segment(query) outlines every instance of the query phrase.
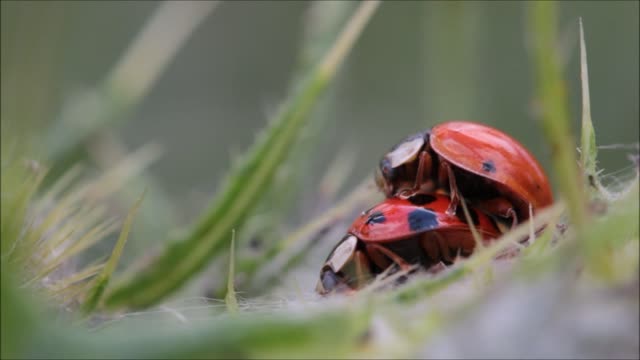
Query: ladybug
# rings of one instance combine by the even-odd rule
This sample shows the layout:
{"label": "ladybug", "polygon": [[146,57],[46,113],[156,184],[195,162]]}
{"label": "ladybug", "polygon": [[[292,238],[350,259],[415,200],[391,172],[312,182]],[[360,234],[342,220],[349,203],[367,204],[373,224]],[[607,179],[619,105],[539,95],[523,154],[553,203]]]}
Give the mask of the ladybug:
{"label": "ladybug", "polygon": [[[347,233],[333,249],[321,269],[316,291],[323,295],[333,291],[347,291],[356,290],[367,284],[375,276],[394,264],[403,270],[409,270],[413,264],[419,264],[427,270],[438,264],[451,265],[458,256],[467,257],[472,254],[476,243],[461,207],[452,215],[445,213],[450,205],[449,196],[442,194],[419,194],[408,198],[389,198],[361,214],[353,223]],[[469,206],[470,218],[485,243],[498,237],[501,232],[493,219]]]}
{"label": "ladybug", "polygon": [[534,156],[519,142],[503,132],[483,124],[466,121],[451,121],[439,124],[426,131],[411,135],[395,146],[381,159],[375,178],[377,186],[388,197],[398,196],[405,197],[433,192],[436,188],[450,190],[451,203],[446,213],[454,215],[462,195],[476,207],[503,220],[511,220],[511,225],[515,226],[519,220],[529,219],[529,203],[534,210],[552,204],[553,197],[547,176]]}

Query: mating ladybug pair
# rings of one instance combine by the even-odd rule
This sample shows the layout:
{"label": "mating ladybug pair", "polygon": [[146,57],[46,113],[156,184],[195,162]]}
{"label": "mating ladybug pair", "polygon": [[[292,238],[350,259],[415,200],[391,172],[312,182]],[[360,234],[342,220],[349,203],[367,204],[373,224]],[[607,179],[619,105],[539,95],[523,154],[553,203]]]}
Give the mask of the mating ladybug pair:
{"label": "mating ladybug pair", "polygon": [[548,179],[538,161],[517,141],[499,130],[477,123],[462,121],[452,121],[439,124],[427,131],[410,136],[394,147],[381,160],[375,176],[377,186],[387,197],[383,202],[364,212],[355,220],[347,233],[331,252],[322,268],[316,290],[323,295],[332,291],[355,290],[365,285],[377,275],[393,264],[406,271],[414,264],[420,264],[426,268],[442,263],[449,265],[459,256],[467,257],[473,252],[475,241],[460,202],[468,201],[471,220],[485,243],[496,238],[507,229],[530,217],[529,206],[535,211],[551,204],[553,199]]}

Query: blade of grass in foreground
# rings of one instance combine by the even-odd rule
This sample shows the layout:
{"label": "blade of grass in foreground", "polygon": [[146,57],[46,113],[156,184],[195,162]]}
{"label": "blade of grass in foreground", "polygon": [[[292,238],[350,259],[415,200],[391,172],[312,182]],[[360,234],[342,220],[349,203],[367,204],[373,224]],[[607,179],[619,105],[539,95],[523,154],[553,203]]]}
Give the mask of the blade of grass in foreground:
{"label": "blade of grass in foreground", "polygon": [[361,307],[347,310],[317,312],[312,315],[277,313],[250,313],[219,317],[212,321],[185,327],[172,327],[150,328],[133,333],[132,329],[120,328],[100,332],[99,336],[82,332],[68,331],[61,334],[43,333],[52,337],[39,339],[37,348],[30,349],[31,356],[72,359],[105,358],[219,359],[284,358],[344,358],[353,352],[360,345],[358,341],[366,332],[370,316],[366,308]]}
{"label": "blade of grass in foreground", "polygon": [[542,109],[541,123],[546,139],[550,146],[555,177],[559,185],[562,196],[566,198],[569,214],[577,232],[581,234],[586,223],[585,194],[582,179],[578,171],[577,160],[574,152],[575,146],[574,138],[571,134],[566,84],[563,75],[556,43],[558,36],[557,22],[558,12],[556,2],[550,2],[542,1],[530,3],[528,10],[531,36],[532,36],[532,54],[537,86],[536,94]]}
{"label": "blade of grass in foreground", "polygon": [[63,358],[67,359],[114,358],[157,358],[170,359],[213,358],[302,358],[319,357],[344,358],[355,350],[369,325],[371,314],[370,310],[362,306],[317,312],[312,314],[284,312],[270,313],[240,313],[233,316],[215,317],[215,321],[206,321],[186,327],[167,326],[146,328],[142,331],[125,323],[114,325],[97,333],[87,332],[86,328],[73,328],[55,321],[47,314],[36,311],[35,299],[18,291],[17,286],[9,280],[10,273],[2,272],[1,293],[2,316],[0,320],[2,327],[2,358]]}
{"label": "blade of grass in foreground", "polygon": [[601,192],[605,191],[600,184],[597,172],[597,150],[595,133],[591,117],[589,84],[586,49],[582,19],[581,17],[579,21],[580,43],[581,86],[582,88],[582,99],[581,144],[581,160],[582,170],[586,176],[590,186]]}
{"label": "blade of grass in foreground", "polygon": [[175,291],[206,266],[209,261],[222,252],[226,245],[224,241],[233,229],[240,226],[252,209],[252,206],[270,184],[278,167],[286,156],[315,103],[333,77],[357,38],[379,4],[377,1],[362,2],[334,44],[319,64],[312,71],[285,103],[267,131],[263,132],[246,155],[242,162],[232,170],[218,196],[198,222],[166,248],[164,252],[146,270],[120,283],[107,297],[105,302],[108,307],[144,307],[154,304]]}

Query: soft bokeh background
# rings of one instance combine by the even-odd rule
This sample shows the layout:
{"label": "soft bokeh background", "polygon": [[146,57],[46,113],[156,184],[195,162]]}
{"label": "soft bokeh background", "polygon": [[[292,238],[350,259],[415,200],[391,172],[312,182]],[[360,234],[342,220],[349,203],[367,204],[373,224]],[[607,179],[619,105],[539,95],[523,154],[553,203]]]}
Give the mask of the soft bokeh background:
{"label": "soft bokeh background", "polygon": [[[466,119],[490,124],[520,139],[539,159],[554,181],[549,151],[537,121],[526,9],[524,2],[416,2],[383,2],[315,111],[307,137],[312,153],[300,156],[304,163],[289,167],[301,186],[280,187],[283,193],[260,204],[259,216],[284,208],[287,216],[275,217],[272,224],[249,223],[246,228],[273,230],[272,236],[285,236],[343,197],[365,178],[370,178],[381,155],[404,137],[445,120]],[[90,158],[104,168],[117,163],[118,157],[151,142],[162,146],[162,155],[136,184],[151,185],[123,257],[125,265],[161,246],[177,226],[192,223],[214,196],[233,159],[247,149],[286,96],[297,68],[310,2],[280,1],[236,1],[220,3],[190,36],[158,78],[121,121],[106,126],[108,135],[89,140]],[[30,155],[46,164],[50,150],[47,139],[60,139],[93,120],[79,116],[74,124],[56,127],[75,105],[82,107],[107,77],[160,3],[148,1],[38,2],[1,1],[3,138],[30,134],[35,141]],[[592,114],[598,144],[614,148],[600,150],[598,158],[608,186],[632,172],[628,154],[637,153],[639,125],[639,3],[628,1],[559,2],[561,36],[558,46],[564,56],[574,134],[578,134],[581,112],[578,35],[578,18],[583,18],[588,55]],[[562,326],[549,333],[547,325],[527,326],[533,306],[542,308],[553,289],[564,285],[554,280],[529,290],[533,296],[498,295],[494,307],[477,313],[478,328],[503,314],[516,314],[505,321],[523,332],[519,342],[503,348],[502,355],[522,355],[522,343],[533,334],[547,336],[531,353],[548,357],[547,348],[570,357],[594,353],[580,342],[604,337],[597,331],[616,330],[607,335],[620,341],[597,348],[606,355],[637,352],[637,325],[624,322],[638,315],[593,296],[575,296],[565,317],[552,318],[585,336],[553,347],[546,346],[566,333]],[[449,333],[425,354],[436,357],[476,356],[479,343],[487,354],[497,354],[490,346],[498,343],[511,328],[495,326],[504,332],[477,331],[485,335],[464,347],[457,346],[467,327],[467,322],[460,327],[461,336]],[[333,242],[327,240],[292,274],[293,280],[284,287],[283,296],[302,290],[311,293],[320,266]],[[115,212],[122,216],[143,190],[128,182]],[[328,172],[336,181],[345,175],[338,194],[325,200],[319,192]],[[343,234],[351,216],[324,237],[335,241]],[[114,242],[103,242],[90,255],[100,256],[111,250]],[[589,317],[604,308],[614,309],[607,319]],[[224,276],[204,276],[207,289],[211,280],[224,282]],[[331,174],[335,162],[345,160],[339,174]],[[175,30],[169,23],[165,26],[167,36]],[[52,129],[62,130],[61,137],[52,136]],[[192,295],[205,295],[200,287]],[[239,237],[254,235],[248,230]]]}
{"label": "soft bokeh background", "polygon": [[[492,124],[519,139],[536,154],[547,169],[549,162],[539,128],[531,117],[534,111],[532,73],[527,51],[526,19],[523,4],[516,2],[448,2],[385,2],[358,43],[337,81],[322,129],[320,147],[312,159],[314,173],[307,177],[311,189],[344,144],[357,151],[357,160],[348,184],[356,185],[362,177],[369,176],[381,153],[408,134],[448,119],[470,119]],[[154,140],[164,146],[165,154],[150,170],[184,212],[184,221],[197,212],[229,166],[232,153],[246,149],[285,94],[301,35],[306,2],[243,1],[222,3],[194,33],[132,115],[116,130],[132,148]],[[97,84],[108,73],[157,5],[153,2],[2,2],[2,104],[21,98],[33,98],[36,102],[23,101],[18,105],[27,107],[32,120],[42,124],[53,121],[64,99],[72,93]],[[584,2],[560,2],[564,40],[559,46],[566,50],[567,71],[574,124],[580,123],[577,20],[583,16],[589,60],[593,118],[599,144],[633,144],[638,142],[638,2]],[[601,166],[607,173],[628,165],[623,151],[601,151]]]}

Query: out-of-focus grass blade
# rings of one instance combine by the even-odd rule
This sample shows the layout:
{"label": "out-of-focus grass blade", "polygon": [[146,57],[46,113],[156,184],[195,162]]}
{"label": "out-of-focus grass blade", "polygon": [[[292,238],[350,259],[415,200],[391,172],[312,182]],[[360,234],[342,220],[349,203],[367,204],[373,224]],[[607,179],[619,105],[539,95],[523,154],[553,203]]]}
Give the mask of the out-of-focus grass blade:
{"label": "out-of-focus grass blade", "polygon": [[[22,162],[10,161],[3,165],[2,210],[2,228],[15,228],[2,234],[3,247],[2,258],[3,270],[6,262],[17,268],[17,279],[22,287],[37,291],[47,299],[65,297],[77,305],[76,297],[87,299],[87,280],[94,276],[103,259],[83,268],[77,268],[76,261],[92,246],[106,239],[119,228],[115,220],[105,218],[107,212],[102,200],[122,186],[123,182],[141,170],[155,154],[152,148],[144,147],[98,177],[79,180],[80,167],[73,167],[48,188],[39,183],[46,172],[34,163],[27,167]],[[41,187],[41,194],[35,193]]]}
{"label": "out-of-focus grass blade", "polygon": [[44,171],[31,171],[22,161],[19,150],[12,154],[8,150],[8,139],[3,137],[1,158],[2,162],[0,176],[1,181],[0,194],[0,202],[1,206],[0,221],[0,314],[0,357],[4,359],[23,357],[23,352],[30,347],[31,335],[36,334],[41,323],[37,316],[31,310],[33,304],[18,287],[20,280],[21,264],[14,260],[17,248],[23,236],[23,230],[27,222],[27,209],[44,176]]}
{"label": "out-of-focus grass blade", "polygon": [[38,280],[40,280],[61,266],[62,264],[98,242],[102,240],[116,228],[114,223],[106,223],[93,226],[90,227],[85,234],[76,239],[71,240],[74,241],[58,255],[40,265],[41,267],[37,273],[29,280],[25,282],[25,286],[33,283]]}
{"label": "out-of-focus grass blade", "polygon": [[[158,6],[124,53],[101,83],[67,99],[57,119],[44,134],[44,149],[53,167],[45,183],[57,179],[68,167],[81,161],[86,161],[92,154],[86,153],[92,147],[100,144],[106,135],[110,135],[108,128],[118,122],[124,120],[146,95],[200,24],[211,14],[219,3],[218,1],[162,1]],[[140,220],[144,226],[136,227],[135,231],[141,239],[152,239],[165,235],[174,222],[174,217],[170,210],[168,196],[149,174],[144,174],[132,180],[132,184],[119,196],[124,204],[144,189],[148,189],[147,199],[140,212]],[[101,159],[94,156],[92,160],[105,167]],[[130,253],[138,253],[134,247]]]}
{"label": "out-of-focus grass blade", "polygon": [[231,229],[240,226],[252,209],[252,206],[270,184],[275,173],[305,122],[314,104],[327,86],[363,28],[379,4],[377,1],[368,1],[361,4],[333,46],[320,63],[291,95],[268,129],[262,133],[240,164],[233,168],[218,196],[198,222],[165,249],[164,253],[144,271],[124,281],[109,294],[105,305],[113,307],[127,306],[134,307],[145,307],[157,302],[180,287],[201,269],[226,246],[224,239]]}
{"label": "out-of-focus grass blade", "polygon": [[114,122],[122,119],[144,96],[163,72],[193,32],[215,8],[218,2],[214,1],[191,1],[179,2],[168,1],[162,2],[107,77],[97,88],[88,90],[77,98],[69,100],[63,109],[59,119],[46,134],[47,153],[54,164],[76,155],[79,149],[90,137]]}
{"label": "out-of-focus grass blade", "polygon": [[337,37],[342,26],[348,19],[349,15],[357,5],[357,3],[335,1],[329,2],[314,2],[310,3],[304,18],[305,25],[303,35],[296,73],[300,78],[310,70],[321,56],[327,52]]}
{"label": "out-of-focus grass blade", "polygon": [[352,308],[347,310],[317,312],[312,315],[284,313],[262,313],[240,314],[233,316],[222,316],[210,321],[185,328],[177,327],[147,328],[143,331],[119,327],[102,331],[98,334],[91,334],[64,329],[56,334],[47,332],[35,340],[37,345],[29,350],[32,357],[45,357],[70,359],[103,358],[221,359],[290,358],[343,358],[359,347],[358,339],[365,335],[370,318],[369,312],[362,308]]}
{"label": "out-of-focus grass blade", "polygon": [[207,321],[187,327],[146,327],[144,331],[134,327],[114,325],[97,333],[88,332],[85,328],[73,328],[63,323],[53,321],[48,313],[37,312],[33,297],[19,291],[9,273],[2,271],[1,296],[2,315],[0,319],[2,344],[1,348],[2,358],[63,358],[67,359],[106,358],[285,358],[329,357],[342,358],[353,352],[360,344],[359,340],[366,333],[372,313],[364,307],[348,307],[326,311],[317,311],[312,314],[289,312],[250,313],[216,317],[214,321]]}
{"label": "out-of-focus grass blade", "polygon": [[582,178],[579,173],[575,153],[575,142],[571,133],[566,84],[562,72],[557,46],[558,31],[557,26],[558,11],[556,2],[539,1],[530,3],[528,10],[532,43],[532,54],[536,85],[536,95],[542,110],[541,123],[546,139],[550,146],[555,177],[560,187],[561,195],[566,199],[570,217],[578,232],[582,232],[586,223],[585,194]]}
{"label": "out-of-focus grass blade", "polygon": [[582,18],[579,18],[580,45],[580,59],[581,77],[582,99],[581,144],[581,156],[582,170],[587,178],[589,185],[598,189],[600,188],[597,170],[597,150],[595,133],[591,117],[589,81],[588,76],[587,57]]}
{"label": "out-of-focus grass blade", "polygon": [[0,358],[7,359],[25,358],[26,352],[34,345],[31,341],[37,333],[38,327],[41,321],[32,310],[33,305],[18,289],[16,285],[16,279],[10,270],[15,270],[15,268],[10,269],[4,266],[0,274],[1,279],[0,286],[0,309],[2,316],[0,316]]}
{"label": "out-of-focus grass blade", "polygon": [[[625,193],[619,194],[619,198],[609,204],[607,212],[603,217],[595,220],[590,223],[585,234],[585,241],[587,252],[587,259],[586,266],[592,270],[597,275],[604,279],[615,280],[616,263],[620,260],[615,258],[613,250],[618,249],[631,241],[639,242],[639,211],[640,207],[639,200],[639,182],[637,178],[629,184]],[[638,272],[638,267],[625,269],[629,272]],[[636,260],[638,255],[636,251]]]}
{"label": "out-of-focus grass blade", "polygon": [[232,233],[232,238],[230,247],[229,258],[229,264],[227,284],[227,292],[225,298],[225,302],[227,309],[230,313],[237,313],[239,309],[234,287],[235,269],[235,229]]}
{"label": "out-of-focus grass blade", "polygon": [[[274,178],[273,184],[267,189],[260,202],[256,204],[256,208],[252,216],[242,230],[242,235],[237,243],[240,250],[248,239],[259,239],[260,247],[268,249],[256,258],[255,251],[247,252],[239,251],[237,260],[238,272],[243,274],[242,279],[244,283],[252,281],[253,272],[245,272],[244,264],[251,264],[271,258],[277,244],[284,238],[282,228],[289,223],[296,221],[294,207],[304,202],[299,200],[309,195],[322,198],[313,202],[319,205],[317,210],[332,200],[322,195],[328,195],[321,186],[315,187],[315,180],[308,175],[313,173],[317,165],[315,160],[320,152],[318,147],[328,133],[324,131],[332,118],[329,104],[334,98],[332,90],[335,86],[329,88],[317,105],[315,110],[293,144],[285,161]],[[315,64],[320,57],[329,49],[358,3],[354,2],[319,1],[310,3],[302,19],[303,31],[300,49],[297,58],[297,65],[289,87],[293,89]],[[223,283],[215,294],[224,293]],[[336,173],[343,176],[348,176],[349,170]],[[236,285],[243,286],[243,282]]]}
{"label": "out-of-focus grass blade", "polygon": [[10,166],[2,168],[2,174],[1,209],[1,222],[0,226],[1,246],[2,253],[0,258],[2,264],[11,257],[19,256],[19,252],[16,249],[20,240],[25,237],[22,234],[23,228],[26,224],[26,216],[28,204],[38,189],[44,177],[46,172],[29,173],[23,164],[14,163]]}
{"label": "out-of-focus grass blade", "polygon": [[49,290],[52,296],[56,296],[65,292],[79,283],[83,283],[82,285],[85,285],[83,281],[88,279],[96,275],[103,269],[104,265],[104,258],[100,261],[95,264],[87,266],[81,270],[61,280],[49,287]]}
{"label": "out-of-focus grass blade", "polygon": [[[136,217],[136,223],[140,225],[133,228],[130,236],[137,240],[129,244],[128,249],[123,255],[120,263],[129,263],[131,259],[144,253],[146,249],[153,245],[156,239],[165,237],[168,232],[175,226],[175,213],[169,196],[155,178],[147,172],[143,172],[129,179],[126,186],[119,190],[117,194],[118,205],[128,206],[130,199],[138,197],[141,192],[146,192],[145,199]],[[104,130],[100,135],[95,137],[89,149],[90,156],[99,169],[107,169],[125,160],[129,151],[112,131]],[[157,148],[156,155],[160,158],[162,149],[155,144],[149,144]]]}
{"label": "out-of-focus grass blade", "polygon": [[121,232],[110,257],[100,273],[95,280],[93,285],[83,306],[83,310],[85,313],[89,313],[93,311],[99,303],[105,290],[122,254],[125,245],[135,216],[145,196],[145,191],[136,202],[130,210],[122,227]]}

